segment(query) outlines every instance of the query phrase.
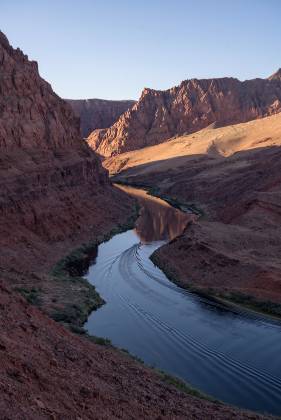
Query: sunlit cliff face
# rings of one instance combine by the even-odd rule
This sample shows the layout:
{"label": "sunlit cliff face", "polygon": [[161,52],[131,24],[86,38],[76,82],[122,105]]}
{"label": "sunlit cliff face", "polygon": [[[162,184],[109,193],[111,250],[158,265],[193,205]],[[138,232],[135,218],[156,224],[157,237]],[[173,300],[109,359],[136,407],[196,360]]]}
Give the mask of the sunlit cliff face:
{"label": "sunlit cliff face", "polygon": [[118,187],[120,188],[136,198],[139,202],[141,206],[140,216],[137,221],[135,230],[139,237],[142,243],[148,243],[161,240],[171,240],[182,233],[190,219],[190,216],[172,207],[167,203],[160,199],[148,195],[145,191],[126,186]]}

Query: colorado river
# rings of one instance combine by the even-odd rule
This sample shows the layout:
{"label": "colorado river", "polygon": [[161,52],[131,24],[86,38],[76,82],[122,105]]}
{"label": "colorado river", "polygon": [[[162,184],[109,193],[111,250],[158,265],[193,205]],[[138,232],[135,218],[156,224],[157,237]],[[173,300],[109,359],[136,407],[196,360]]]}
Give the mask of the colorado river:
{"label": "colorado river", "polygon": [[100,245],[96,259],[89,269],[87,276],[88,281],[94,285],[99,293],[105,300],[106,304],[91,314],[85,326],[89,333],[110,339],[115,346],[126,349],[149,364],[181,378],[202,391],[225,402],[249,409],[281,415],[281,324],[258,315],[245,311],[236,312],[229,307],[191,293],[178,287],[167,279],[163,272],[156,267],[149,258],[153,251],[169,240],[181,233],[187,224],[188,216],[159,199],[148,197],[145,193],[128,187],[127,192],[134,195],[139,195],[142,206],[142,210],[135,229],[117,235],[107,242]]}

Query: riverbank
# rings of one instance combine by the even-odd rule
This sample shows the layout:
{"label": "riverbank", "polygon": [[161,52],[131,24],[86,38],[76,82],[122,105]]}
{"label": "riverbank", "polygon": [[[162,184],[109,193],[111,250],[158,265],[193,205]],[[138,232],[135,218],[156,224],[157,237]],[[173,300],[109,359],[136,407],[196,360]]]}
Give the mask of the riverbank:
{"label": "riverbank", "polygon": [[[188,395],[214,403],[220,405],[227,406],[223,402],[210,396],[191,386],[190,384],[176,376],[171,375],[164,371],[153,366],[148,365],[140,358],[132,354],[126,349],[121,348],[114,346],[110,340],[106,338],[89,335],[87,333],[84,329],[77,330],[77,332],[85,336],[89,341],[117,352],[126,357],[130,360],[132,360],[140,364],[149,369],[159,377],[164,384],[170,385],[176,388],[180,391]],[[72,332],[76,332],[75,330]]]}
{"label": "riverbank", "polygon": [[160,188],[153,186],[153,187],[148,184],[143,183],[139,182],[128,182],[124,179],[117,176],[112,177],[113,182],[117,185],[122,185],[144,190],[150,195],[157,198],[161,199],[173,207],[183,212],[188,214],[192,214],[197,217],[204,218],[206,213],[195,204],[181,201],[174,197],[173,196],[161,193]]}
{"label": "riverbank", "polygon": [[[187,283],[181,279],[179,274],[160,257],[161,248],[151,255],[152,262],[163,271],[171,281],[181,287],[190,291],[207,297],[231,305],[234,310],[248,310],[255,313],[263,315],[272,319],[279,320],[281,321],[281,304],[268,300],[259,299],[252,295],[244,293],[240,291],[232,291],[230,290],[225,292],[213,289],[212,287],[200,287],[194,282]],[[146,190],[148,194],[162,199],[175,208],[189,214],[193,214],[196,220],[207,220],[206,212],[199,208],[196,204],[183,201],[181,201],[177,198],[161,193],[160,188],[144,183],[136,182],[129,182],[117,176],[113,177],[116,183]]]}
{"label": "riverbank", "polygon": [[[96,310],[106,303],[96,290],[94,286],[83,277],[86,273],[90,264],[94,263],[99,245],[108,241],[116,235],[134,228],[135,224],[140,212],[140,205],[136,204],[133,211],[127,222],[117,226],[108,233],[98,237],[93,241],[75,250],[57,263],[51,272],[52,276],[69,284],[74,282],[79,285],[87,286],[88,290],[88,294],[79,303],[55,312],[51,317],[56,321],[62,324],[73,332],[81,336],[81,339],[85,339],[116,352],[123,354],[130,359],[143,364],[142,360],[132,355],[126,350],[113,346],[109,339],[95,336],[88,334],[83,325],[91,312]],[[177,377],[169,374],[152,366],[147,365],[146,368],[151,369],[165,385],[169,385],[190,396],[198,398],[219,405],[223,405],[222,402],[204,393]]]}
{"label": "riverbank", "polygon": [[233,310],[238,312],[245,311],[258,315],[262,315],[267,318],[281,322],[281,305],[270,301],[260,301],[251,296],[240,293],[229,292],[221,293],[209,288],[208,289],[200,288],[193,283],[188,284],[182,281],[172,268],[168,266],[158,254],[158,249],[150,257],[151,261],[166,275],[169,280],[178,286],[200,296],[210,299],[228,306]]}
{"label": "riverbank", "polygon": [[132,209],[131,214],[125,222],[117,225],[108,232],[98,236],[92,241],[79,247],[63,258],[58,261],[50,272],[55,281],[63,282],[67,285],[75,284],[79,287],[83,287],[86,291],[75,304],[68,305],[49,314],[54,320],[62,323],[75,332],[80,332],[90,313],[102,306],[105,302],[96,291],[94,286],[92,285],[83,277],[87,271],[89,266],[96,256],[98,247],[100,244],[109,240],[117,234],[133,228],[138,217],[140,208],[137,201]]}
{"label": "riverbank", "polygon": [[[274,399],[274,383],[279,384],[279,375],[274,373],[279,365],[278,361],[273,362],[272,353],[277,352],[279,348],[278,326],[262,325],[244,312],[234,315],[233,310],[212,299],[205,299],[174,286],[167,278],[149,259],[152,252],[169,238],[176,237],[175,242],[186,225],[178,222],[179,211],[164,202],[132,187],[123,187],[126,191],[143,202],[143,207],[135,229],[113,237],[110,241],[100,245],[98,255],[87,274],[88,281],[95,285],[96,289],[107,303],[101,310],[95,311],[91,314],[85,326],[88,334],[103,337],[97,340],[109,347],[108,339],[117,347],[126,349],[143,360],[149,366],[156,367],[179,377],[201,391],[227,403],[261,412],[267,410],[273,413],[278,413],[279,397]],[[255,348],[258,353],[255,360],[247,360],[248,356]],[[269,341],[273,344],[264,352],[258,351]],[[272,363],[268,366],[264,365],[266,357],[272,358]],[[252,336],[260,342],[253,346]],[[255,396],[262,394],[258,400]],[[180,225],[180,230],[175,230]]]}
{"label": "riverbank", "polygon": [[0,349],[1,355],[0,362],[1,388],[0,418],[26,418],[30,419],[47,418],[81,418],[85,419],[116,418],[131,419],[136,412],[138,417],[156,419],[163,417],[178,419],[207,417],[211,419],[222,420],[227,418],[244,419],[265,419],[270,417],[264,416],[224,405],[210,402],[187,394],[164,381],[161,376],[124,354],[108,347],[99,345],[72,333],[47,317],[35,307],[28,304],[23,298],[7,289],[0,280],[0,324],[1,332]]}

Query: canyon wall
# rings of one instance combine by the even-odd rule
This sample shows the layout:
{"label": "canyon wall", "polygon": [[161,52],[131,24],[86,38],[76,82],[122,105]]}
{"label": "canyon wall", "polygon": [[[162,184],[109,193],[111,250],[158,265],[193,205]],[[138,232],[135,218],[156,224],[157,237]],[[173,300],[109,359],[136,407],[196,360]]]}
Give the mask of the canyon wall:
{"label": "canyon wall", "polygon": [[81,132],[83,137],[87,137],[93,130],[107,128],[114,124],[121,114],[122,114],[134,105],[136,101],[130,100],[116,100],[90,99],[81,100],[65,99],[71,106],[74,111],[75,115],[80,118]]}
{"label": "canyon wall", "polygon": [[[87,241],[107,232],[116,224],[124,222],[130,213],[131,201],[123,194],[112,186],[96,155],[81,138],[79,121],[68,104],[54,93],[50,85],[39,76],[37,63],[30,61],[19,49],[13,50],[4,34],[0,32],[0,242],[1,246],[0,259],[0,270],[5,270],[5,276],[15,283],[22,281],[31,281],[30,273],[47,272],[53,263],[83,241]],[[48,279],[40,277],[36,280],[43,288],[47,287]]]}
{"label": "canyon wall", "polygon": [[243,122],[281,112],[281,69],[279,71],[267,79],[255,79],[242,82],[233,78],[227,78],[200,80],[194,79],[183,81],[180,85],[165,91],[159,91],[145,88],[138,102],[129,110],[122,115],[111,128],[100,130],[95,130],[88,138],[89,145],[101,155],[107,157],[161,143],[175,136],[192,133],[213,124],[218,127]]}

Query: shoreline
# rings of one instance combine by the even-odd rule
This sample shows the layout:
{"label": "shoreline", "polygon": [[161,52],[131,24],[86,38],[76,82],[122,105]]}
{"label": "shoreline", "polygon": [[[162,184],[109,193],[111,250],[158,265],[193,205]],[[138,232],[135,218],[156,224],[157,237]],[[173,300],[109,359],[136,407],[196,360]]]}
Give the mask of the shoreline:
{"label": "shoreline", "polygon": [[91,284],[83,277],[96,256],[99,245],[108,241],[114,236],[121,233],[134,228],[135,223],[139,216],[141,207],[136,199],[134,210],[125,223],[117,225],[111,231],[100,236],[93,241],[80,247],[75,249],[65,257],[59,260],[51,270],[51,275],[55,278],[62,278],[66,281],[75,281],[88,286],[89,295],[85,302],[81,302],[80,307],[77,307],[75,313],[71,310],[68,311],[64,309],[60,312],[58,311],[50,317],[62,325],[73,333],[93,342],[98,345],[108,347],[143,365],[158,375],[160,380],[167,386],[171,386],[188,395],[210,402],[239,409],[239,407],[229,405],[201,391],[179,377],[154,367],[147,364],[140,358],[132,354],[126,349],[121,348],[114,346],[108,338],[91,335],[84,329],[84,325],[92,312],[98,309],[106,303],[96,290],[94,285]]}
{"label": "shoreline", "polygon": [[[160,259],[155,256],[156,251],[149,257],[157,267],[163,271],[170,281],[182,288],[190,291],[199,295],[203,295],[207,298],[216,300],[223,304],[229,305],[235,309],[245,310],[253,314],[259,314],[269,319],[281,322],[281,304],[268,300],[260,300],[251,295],[247,295],[240,292],[230,291],[225,293],[216,291],[210,293],[208,289],[202,289],[193,284],[188,285],[183,283],[181,280],[176,278],[175,274],[165,267],[165,263],[160,264]],[[194,204],[189,204],[159,193],[159,189],[145,184],[130,182],[123,180],[119,180],[117,175],[116,183],[146,190],[148,194],[164,200],[173,207],[189,214],[194,214],[199,219],[206,217],[205,213]]]}
{"label": "shoreline", "polygon": [[80,247],[75,249],[57,262],[50,271],[50,275],[56,280],[63,281],[70,284],[74,283],[83,285],[87,292],[83,299],[77,304],[65,307],[50,314],[50,317],[56,321],[61,323],[72,331],[79,334],[84,334],[83,326],[91,313],[99,308],[106,303],[103,298],[99,295],[94,286],[89,283],[84,277],[90,265],[97,255],[98,246],[102,243],[106,242],[117,234],[121,233],[133,228],[138,217],[140,208],[136,202],[132,212],[125,223],[119,224],[106,233],[98,237],[86,244],[82,244]]}
{"label": "shoreline", "polygon": [[[118,225],[105,234],[98,237],[94,240],[75,249],[69,254],[57,262],[51,271],[51,275],[61,280],[81,283],[88,290],[88,294],[78,307],[65,308],[52,314],[51,317],[57,321],[63,323],[75,332],[81,333],[83,326],[91,312],[99,308],[106,303],[96,291],[94,286],[89,283],[83,276],[94,258],[97,251],[98,245],[109,240],[117,234],[128,230],[134,228],[136,220],[139,216],[140,206],[136,199],[136,203],[132,213],[128,218],[126,222]],[[192,284],[187,285],[177,278],[171,269],[165,266],[155,254],[157,250],[150,257],[151,261],[175,284],[180,287],[191,292],[219,302],[225,305],[229,305],[233,309],[249,311],[249,313],[261,315],[272,320],[281,322],[281,304],[270,301],[257,300],[253,295],[246,295],[240,292],[230,292],[210,291],[210,289],[204,289]],[[114,183],[144,190],[150,195],[163,200],[173,207],[185,213],[194,215],[197,219],[205,217],[205,213],[194,204],[189,204],[159,193],[159,189],[150,186],[146,184],[131,182],[112,178],[112,182]]]}
{"label": "shoreline", "polygon": [[128,182],[122,179],[120,181],[118,178],[114,179],[115,175],[111,177],[114,184],[117,184],[131,187],[139,189],[146,191],[148,195],[161,199],[176,209],[188,214],[193,214],[199,218],[206,216],[203,210],[198,208],[195,203],[189,203],[181,202],[175,198],[167,195],[164,195],[159,192],[159,188],[149,186],[149,185],[136,182]]}
{"label": "shoreline", "polygon": [[[223,293],[214,291],[210,293],[210,289],[205,289],[197,287],[193,284],[186,284],[179,280],[172,270],[166,266],[159,258],[156,254],[157,250],[150,256],[151,261],[164,273],[171,282],[175,284],[179,287],[190,292],[203,297],[207,299],[215,301],[229,307],[228,309],[236,310],[237,313],[244,311],[248,312],[250,314],[255,315],[253,314],[259,315],[266,319],[280,323],[281,323],[281,305],[270,302],[271,304],[276,305],[278,311],[280,309],[280,315],[272,310],[271,312],[261,309],[269,302],[256,300],[253,296],[244,295],[241,293],[235,295],[234,292]],[[243,299],[251,300],[251,304],[245,304]],[[233,293],[233,296],[230,294]]]}

